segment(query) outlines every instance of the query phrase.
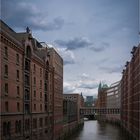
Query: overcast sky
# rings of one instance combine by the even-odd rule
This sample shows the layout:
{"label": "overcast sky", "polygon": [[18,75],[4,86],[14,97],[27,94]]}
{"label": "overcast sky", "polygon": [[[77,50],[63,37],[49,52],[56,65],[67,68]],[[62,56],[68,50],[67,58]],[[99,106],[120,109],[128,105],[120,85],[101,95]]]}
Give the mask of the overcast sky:
{"label": "overcast sky", "polygon": [[2,0],[1,14],[1,18],[12,28],[17,32],[23,32],[28,25],[32,31],[33,36],[38,39],[39,42],[45,42],[54,46],[60,53],[64,60],[64,92],[67,93],[71,92],[76,93],[83,92],[83,95],[97,95],[97,88],[100,81],[108,84],[108,85],[121,79],[121,73],[127,60],[130,60],[131,57],[130,52],[133,46],[138,44],[138,32],[139,26],[138,22],[139,16],[139,0]]}

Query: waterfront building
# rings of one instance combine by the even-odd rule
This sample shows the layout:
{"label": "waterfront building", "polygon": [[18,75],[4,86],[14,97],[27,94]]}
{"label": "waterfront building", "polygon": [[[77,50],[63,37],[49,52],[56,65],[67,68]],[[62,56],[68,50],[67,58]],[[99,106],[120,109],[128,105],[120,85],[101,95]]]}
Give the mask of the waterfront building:
{"label": "waterfront building", "polygon": [[119,81],[120,82],[116,82],[112,84],[111,85],[107,90],[107,101],[106,110],[107,108],[106,113],[106,119],[111,122],[120,122],[120,114],[121,98],[121,82]]}
{"label": "waterfront building", "polygon": [[126,63],[125,68],[123,71],[122,75],[121,88],[121,121],[123,128],[125,128],[126,132],[127,130],[131,136],[137,140],[140,139],[140,102],[140,45],[137,46],[139,47],[133,47],[132,52],[132,57],[130,61]]}
{"label": "waterfront building", "polygon": [[68,93],[70,94],[63,94],[63,97],[64,99],[73,101],[77,103],[77,119],[78,123],[83,123],[83,116],[84,115],[80,114],[80,110],[84,105],[84,99],[82,95],[81,93],[81,95],[77,93],[71,93],[73,94]]}
{"label": "waterfront building", "polygon": [[98,89],[98,103],[97,108],[102,109],[106,109],[107,99],[107,92],[108,86],[105,84],[102,85],[100,82]]}
{"label": "waterfront building", "polygon": [[98,115],[97,119],[105,120],[106,118],[106,112],[107,98],[107,92],[108,86],[105,84],[100,83],[98,89],[98,98],[96,104],[95,108],[96,107],[98,109],[99,109]]}
{"label": "waterfront building", "polygon": [[47,44],[43,45],[36,40],[32,35],[30,30],[27,26],[26,32],[21,33],[17,33],[2,21],[0,21],[1,26],[0,35],[1,38],[0,43],[1,44],[0,51],[0,83],[1,113],[0,115],[1,119],[1,125],[0,123],[1,131],[1,139],[4,140],[10,139],[13,140],[29,140],[33,139],[40,140],[46,140],[57,139],[62,131],[63,109],[62,110],[63,104],[63,60],[53,48],[49,48]]}
{"label": "waterfront building", "polygon": [[53,97],[49,97],[52,98],[53,98],[53,110],[54,114],[53,115],[54,127],[53,125],[54,129],[53,131],[54,135],[54,140],[60,139],[62,137],[63,125],[63,59],[61,57],[54,48],[49,48],[48,51],[48,53],[50,57],[50,64],[53,68],[54,69],[53,76],[54,77],[53,80],[52,86],[54,87],[53,90]]}

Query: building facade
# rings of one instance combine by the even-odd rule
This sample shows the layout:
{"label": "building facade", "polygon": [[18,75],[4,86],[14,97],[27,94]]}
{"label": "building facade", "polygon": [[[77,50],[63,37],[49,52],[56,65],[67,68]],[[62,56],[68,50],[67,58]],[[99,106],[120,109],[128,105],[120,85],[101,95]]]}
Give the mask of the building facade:
{"label": "building facade", "polygon": [[[56,123],[52,120],[59,122],[60,118],[55,115],[56,112],[59,112],[62,120],[63,109],[56,108],[56,100],[60,103],[62,108],[63,102],[63,90],[63,62],[62,58],[53,54],[57,52],[53,49],[48,47],[47,44],[44,46],[35,39],[30,32],[29,28],[26,29],[26,32],[22,33],[17,33],[2,21],[1,21],[1,29],[0,33],[1,37],[0,58],[0,79],[1,87],[0,85],[1,113],[1,122],[0,126],[1,128],[1,140],[30,140],[34,139],[38,140],[42,139],[49,140],[56,139],[55,135]],[[56,60],[61,61],[61,66],[58,68]],[[62,131],[61,127],[58,127],[57,130]],[[61,78],[58,77],[60,74]],[[60,99],[59,101],[56,99]]]}
{"label": "building facade", "polygon": [[137,47],[133,47],[132,52],[131,51],[132,55],[131,61],[126,63],[125,68],[123,71],[121,89],[121,121],[123,128],[128,131],[131,136],[137,140],[140,139],[140,45]]}
{"label": "building facade", "polygon": [[121,82],[119,81],[120,82],[116,82],[112,84],[111,85],[107,90],[107,103],[106,110],[107,108],[106,113],[106,118],[108,121],[115,122],[120,122],[120,115],[121,99]]}
{"label": "building facade", "polygon": [[53,134],[54,138],[52,139],[56,140],[61,138],[62,137],[63,137],[62,133],[63,129],[63,60],[59,54],[53,49],[55,48],[49,48],[48,53],[48,54],[50,57],[50,62],[51,68],[52,66],[54,71],[53,74],[53,82],[52,86],[54,87],[53,89],[53,93],[54,93],[52,98],[53,100],[53,112],[54,112],[53,116],[54,126],[53,130],[54,136]]}
{"label": "building facade", "polygon": [[73,94],[63,94],[63,97],[64,99],[73,101],[77,103],[77,120],[79,124],[82,123],[83,123],[83,116],[84,115],[80,114],[80,107],[81,109],[84,105],[84,98],[83,97],[81,93],[81,95],[76,93],[71,93]]}

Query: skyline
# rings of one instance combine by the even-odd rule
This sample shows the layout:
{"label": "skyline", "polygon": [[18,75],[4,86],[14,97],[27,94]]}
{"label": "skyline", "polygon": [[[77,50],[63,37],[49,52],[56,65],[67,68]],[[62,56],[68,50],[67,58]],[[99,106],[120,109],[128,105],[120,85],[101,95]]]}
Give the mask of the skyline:
{"label": "skyline", "polygon": [[121,73],[127,60],[130,60],[131,57],[130,52],[133,46],[138,44],[138,33],[139,27],[138,23],[139,19],[139,1],[126,0],[122,1],[120,0],[116,1],[112,0],[103,1],[95,0],[90,0],[86,1],[82,0],[75,1],[61,0],[59,2],[55,0],[46,0],[36,1],[30,0],[29,2],[26,0],[22,1],[14,0],[11,2],[10,0],[4,1],[2,0],[1,14],[4,21],[17,32],[23,32],[27,26],[32,30],[33,36],[39,40],[40,42],[44,41],[51,45],[48,46],[54,46],[60,53],[64,60],[64,93],[67,92],[82,92],[84,96],[87,95],[96,95],[99,82],[102,81],[110,85],[114,82],[118,81],[121,77]]}

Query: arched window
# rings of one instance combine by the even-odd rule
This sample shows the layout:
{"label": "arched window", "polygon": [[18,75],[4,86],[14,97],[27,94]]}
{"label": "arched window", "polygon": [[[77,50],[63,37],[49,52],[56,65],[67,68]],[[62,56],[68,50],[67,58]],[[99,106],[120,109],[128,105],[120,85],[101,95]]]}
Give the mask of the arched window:
{"label": "arched window", "polygon": [[27,46],[26,49],[26,55],[29,59],[31,56],[31,50],[30,46]]}

